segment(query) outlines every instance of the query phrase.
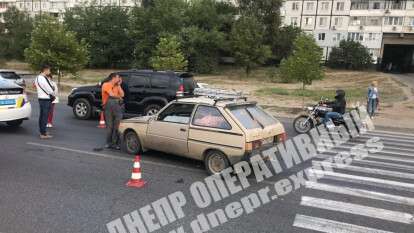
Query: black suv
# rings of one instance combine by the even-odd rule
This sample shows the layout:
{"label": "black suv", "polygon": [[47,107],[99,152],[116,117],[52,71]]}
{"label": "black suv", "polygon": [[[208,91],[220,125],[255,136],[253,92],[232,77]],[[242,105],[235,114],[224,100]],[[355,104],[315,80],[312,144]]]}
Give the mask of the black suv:
{"label": "black suv", "polygon": [[[193,95],[194,90],[196,85],[192,75],[188,73],[183,73],[163,71],[141,70],[127,70],[129,71],[115,72],[123,78],[122,87],[125,93],[125,112],[128,114],[151,115],[155,114],[164,106],[169,102],[183,96]],[[109,80],[109,76],[98,84],[94,86],[86,86],[73,89],[68,98],[68,105],[72,107],[74,115],[79,119],[88,119],[98,113],[102,108],[101,85]]]}

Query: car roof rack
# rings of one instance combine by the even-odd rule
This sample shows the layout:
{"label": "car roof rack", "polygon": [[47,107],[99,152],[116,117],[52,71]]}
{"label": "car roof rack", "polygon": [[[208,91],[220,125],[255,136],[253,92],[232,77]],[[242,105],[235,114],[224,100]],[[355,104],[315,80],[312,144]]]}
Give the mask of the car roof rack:
{"label": "car roof rack", "polygon": [[243,95],[243,91],[227,90],[224,89],[206,88],[195,89],[194,94],[196,96],[203,96],[211,99],[214,101],[214,105],[221,101],[227,101],[242,100],[247,101],[247,96]]}

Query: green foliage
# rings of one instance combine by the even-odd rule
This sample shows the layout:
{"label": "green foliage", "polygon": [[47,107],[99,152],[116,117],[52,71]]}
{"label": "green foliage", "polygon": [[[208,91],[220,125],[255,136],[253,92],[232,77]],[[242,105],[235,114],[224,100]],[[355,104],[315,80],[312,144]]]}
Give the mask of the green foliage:
{"label": "green foliage", "polygon": [[313,80],[323,79],[324,73],[320,63],[322,58],[322,50],[316,43],[314,39],[311,35],[301,34],[295,39],[294,44],[294,49],[292,55],[286,59],[282,60],[280,67],[280,72],[283,80],[287,82],[293,82],[297,81],[302,82],[303,88],[304,90],[305,85],[311,85]]}
{"label": "green foliage", "polygon": [[75,73],[81,69],[88,61],[88,51],[86,43],[84,41],[78,42],[74,33],[69,31],[60,23],[54,18],[43,16],[35,22],[35,26],[31,36],[31,42],[30,47],[25,50],[25,57],[27,62],[30,63],[34,70],[39,70],[40,66],[44,64],[48,64],[52,66],[55,71]]}
{"label": "green foliage", "polygon": [[238,64],[244,67],[247,77],[250,73],[252,68],[256,67],[257,65],[264,64],[271,55],[270,47],[263,44],[264,36],[264,30],[263,26],[255,17],[251,16],[241,16],[236,22],[231,32],[230,37],[231,46]]}
{"label": "green foliage", "polygon": [[129,66],[132,60],[133,49],[134,45],[131,39],[128,28],[129,24],[129,17],[127,9],[119,7],[106,6],[104,7],[76,7],[68,10],[65,14],[64,20],[66,25],[69,30],[76,32],[78,40],[84,39],[89,44],[90,60],[89,66],[93,67],[112,68],[119,68]]}
{"label": "green foliage", "polygon": [[279,61],[286,58],[292,53],[293,49],[293,44],[295,40],[302,32],[302,31],[299,27],[289,26],[279,27],[278,33],[275,36],[277,43],[274,44],[273,48],[274,58]]}
{"label": "green foliage", "polygon": [[187,68],[188,63],[180,49],[181,45],[176,36],[170,36],[161,38],[159,44],[158,44],[153,57],[151,59],[151,63],[152,67],[156,70],[166,70],[179,71],[183,71]]}
{"label": "green foliage", "polygon": [[30,35],[33,28],[33,23],[32,18],[30,18],[28,14],[20,11],[15,7],[10,7],[3,15],[4,22],[0,23],[0,57],[7,59],[24,59],[24,50],[29,46],[30,42]]}
{"label": "green foliage", "polygon": [[346,40],[342,40],[338,48],[333,48],[329,56],[328,62],[328,66],[335,68],[342,68],[355,70],[359,70],[368,68],[372,63],[372,59],[370,54],[367,48],[360,43],[356,41]]}

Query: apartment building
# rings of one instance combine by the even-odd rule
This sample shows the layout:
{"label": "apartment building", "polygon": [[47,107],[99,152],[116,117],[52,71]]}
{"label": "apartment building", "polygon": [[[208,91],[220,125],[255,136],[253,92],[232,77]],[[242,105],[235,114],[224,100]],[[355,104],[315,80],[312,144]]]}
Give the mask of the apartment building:
{"label": "apartment building", "polygon": [[390,63],[394,63],[394,67],[402,70],[407,68],[402,67],[413,66],[414,24],[414,1],[376,0],[286,0],[281,10],[281,13],[284,25],[291,25],[299,27],[307,32],[312,33],[317,43],[323,48],[324,59],[327,59],[332,48],[338,46],[340,41],[346,39],[358,41],[368,48],[374,60],[380,63],[385,67]]}
{"label": "apartment building", "polygon": [[101,6],[111,6],[132,7],[136,5],[140,5],[141,0],[0,0],[0,19],[2,18],[2,14],[10,7],[14,5],[17,9],[28,12],[33,16],[37,14],[49,14],[58,18],[62,18],[64,13],[66,9],[81,5],[94,6],[98,7]]}

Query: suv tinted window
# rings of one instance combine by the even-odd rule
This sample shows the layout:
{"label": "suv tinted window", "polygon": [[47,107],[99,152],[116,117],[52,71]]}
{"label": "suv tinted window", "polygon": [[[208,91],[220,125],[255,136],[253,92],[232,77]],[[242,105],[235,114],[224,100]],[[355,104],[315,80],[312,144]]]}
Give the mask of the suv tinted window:
{"label": "suv tinted window", "polygon": [[158,119],[160,121],[171,122],[175,123],[188,124],[190,121],[191,116],[194,108],[194,104],[172,104],[159,114]]}
{"label": "suv tinted window", "polygon": [[208,106],[199,106],[194,116],[193,123],[193,125],[205,127],[215,128],[222,129],[230,130],[231,128],[230,124],[229,124],[217,108]]}
{"label": "suv tinted window", "polygon": [[149,87],[149,82],[148,77],[147,77],[140,75],[132,75],[129,81],[129,86],[135,88],[142,88]]}
{"label": "suv tinted window", "polygon": [[168,75],[154,74],[153,74],[150,80],[151,80],[151,88],[153,88],[164,89],[169,87],[169,83],[170,77]]}

